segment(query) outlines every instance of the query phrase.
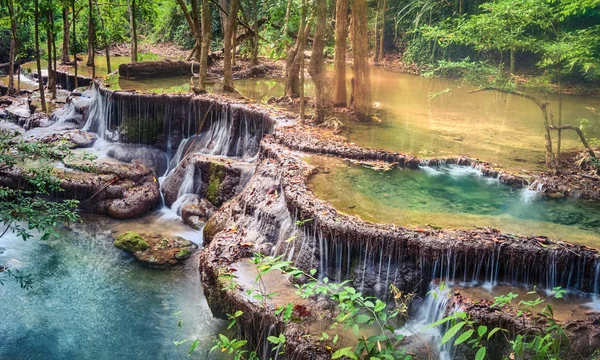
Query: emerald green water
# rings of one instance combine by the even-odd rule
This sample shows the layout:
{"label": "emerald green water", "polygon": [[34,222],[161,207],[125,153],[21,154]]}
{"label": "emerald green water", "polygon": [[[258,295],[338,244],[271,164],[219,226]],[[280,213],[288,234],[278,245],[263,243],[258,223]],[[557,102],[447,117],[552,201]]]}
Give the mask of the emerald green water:
{"label": "emerald green water", "polygon": [[311,179],[310,186],[319,198],[330,201],[339,211],[358,215],[369,221],[415,226],[437,226],[445,228],[467,228],[490,226],[512,233],[527,235],[536,234],[573,242],[591,245],[596,247],[600,246],[600,205],[588,202],[569,199],[541,199],[536,192],[525,189],[513,189],[495,180],[483,177],[475,169],[456,166],[434,168],[424,168],[420,170],[396,169],[384,172],[346,163],[335,159],[314,157],[310,161],[316,166],[328,169],[328,174],[320,173]]}

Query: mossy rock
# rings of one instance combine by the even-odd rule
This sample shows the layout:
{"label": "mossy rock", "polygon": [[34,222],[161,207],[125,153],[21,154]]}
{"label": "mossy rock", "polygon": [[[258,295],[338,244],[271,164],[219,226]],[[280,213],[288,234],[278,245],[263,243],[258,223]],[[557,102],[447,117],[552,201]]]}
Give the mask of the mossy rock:
{"label": "mossy rock", "polygon": [[184,259],[190,256],[191,255],[191,251],[189,249],[185,248],[181,248],[177,253],[175,256],[179,259]]}
{"label": "mossy rock", "polygon": [[223,170],[223,166],[221,163],[211,162],[210,165],[210,175],[208,185],[206,192],[206,197],[210,202],[214,204],[218,202],[219,198],[219,191],[222,183],[225,178],[225,173]]}
{"label": "mossy rock", "polygon": [[127,251],[133,253],[133,252],[144,251],[151,247],[144,239],[141,235],[135,232],[126,232],[119,235],[114,242],[114,246],[122,250]]}

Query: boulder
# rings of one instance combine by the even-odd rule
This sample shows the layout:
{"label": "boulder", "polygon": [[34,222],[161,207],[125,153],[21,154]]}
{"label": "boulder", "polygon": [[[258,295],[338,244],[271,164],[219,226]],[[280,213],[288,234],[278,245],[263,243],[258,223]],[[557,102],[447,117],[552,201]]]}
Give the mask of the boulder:
{"label": "boulder", "polygon": [[113,246],[130,253],[139,261],[144,263],[152,267],[162,268],[174,266],[189,258],[198,247],[197,245],[190,241],[178,236],[165,236],[158,234],[141,234],[134,232],[126,232],[117,236]]}

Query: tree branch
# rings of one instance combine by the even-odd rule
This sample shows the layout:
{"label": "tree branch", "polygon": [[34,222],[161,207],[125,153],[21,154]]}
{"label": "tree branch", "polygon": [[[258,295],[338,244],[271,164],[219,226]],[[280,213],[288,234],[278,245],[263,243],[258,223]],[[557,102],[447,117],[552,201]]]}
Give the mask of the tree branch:
{"label": "tree branch", "polygon": [[569,125],[565,125],[557,126],[552,125],[551,124],[550,129],[555,130],[571,130],[575,131],[578,135],[582,143],[592,157],[596,158],[595,152],[594,152],[585,138],[585,137],[582,131],[579,127]]}

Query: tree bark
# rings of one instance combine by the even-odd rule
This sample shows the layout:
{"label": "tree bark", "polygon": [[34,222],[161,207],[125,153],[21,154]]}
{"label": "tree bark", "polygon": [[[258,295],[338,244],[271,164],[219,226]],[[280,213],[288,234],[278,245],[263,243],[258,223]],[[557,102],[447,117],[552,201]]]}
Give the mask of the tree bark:
{"label": "tree bark", "polygon": [[9,66],[8,77],[9,75],[8,82],[8,93],[9,95],[13,95],[16,93],[14,85],[14,64],[16,48],[16,43],[14,38],[11,34],[10,48],[9,53]]}
{"label": "tree bark", "polygon": [[[219,12],[219,14],[221,29],[222,35],[224,36],[227,25],[228,14],[227,14],[223,12]],[[231,6],[228,0],[218,0],[218,2],[219,6],[223,9],[227,9]]]}
{"label": "tree bark", "polygon": [[72,0],[72,19],[73,29],[72,33],[73,37],[73,53],[74,59],[73,63],[74,67],[74,88],[76,89],[78,86],[78,80],[77,75],[78,71],[77,64],[77,50],[76,29],[76,17],[75,4],[75,0]]}
{"label": "tree bark", "polygon": [[284,21],[284,25],[283,30],[284,28],[284,34],[287,34],[289,31],[289,24],[290,14],[291,10],[292,0],[288,0],[287,3],[286,12]]}
{"label": "tree bark", "polygon": [[258,6],[258,0],[253,0],[253,5],[254,27],[254,33],[252,37],[252,50],[251,65],[254,66],[258,65],[258,56],[259,38],[258,34],[259,30]]}
{"label": "tree bark", "polygon": [[[107,66],[107,73],[109,74],[111,73],[110,52],[110,43],[109,39],[103,18],[97,0],[95,0],[97,12],[102,26],[103,32],[103,37],[105,49],[105,53]],[[108,2],[109,16],[110,18],[110,12],[111,2],[110,0]]]}
{"label": "tree bark", "polygon": [[381,31],[379,39],[379,60],[382,60],[384,56],[384,47],[385,29],[385,25],[387,6],[387,0],[383,0],[382,12],[381,25]]}
{"label": "tree bark", "polygon": [[378,39],[379,29],[379,20],[380,4],[381,0],[377,0],[377,6],[375,14],[375,18],[374,39],[374,63],[377,64],[379,60],[379,54],[378,47],[379,43]]}
{"label": "tree bark", "polygon": [[223,91],[234,91],[233,79],[232,74],[232,53],[234,53],[232,50],[233,39],[237,16],[238,8],[238,0],[231,0],[230,5],[229,14],[226,26],[224,38],[224,80]]}
{"label": "tree bark", "polygon": [[95,31],[93,19],[93,0],[88,0],[88,8],[89,12],[88,25],[88,57],[86,65],[89,67],[92,67],[92,78],[95,78],[95,49],[94,45],[95,39]]}
{"label": "tree bark", "polygon": [[309,64],[308,71],[315,87],[315,123],[322,123],[330,112],[331,108],[331,101],[329,95],[326,77],[325,76],[325,59],[324,55],[327,9],[326,0],[315,0],[316,12],[316,22],[312,53]]}
{"label": "tree bark", "polygon": [[206,82],[208,62],[208,55],[210,51],[210,45],[212,34],[211,11],[210,7],[209,0],[202,0],[202,44],[200,60],[199,79],[199,86],[201,90],[206,90]]}
{"label": "tree bark", "polygon": [[516,50],[513,48],[511,49],[510,50],[510,72],[511,74],[515,74],[515,54]]}
{"label": "tree bark", "polygon": [[130,24],[131,30],[130,34],[131,40],[131,62],[137,62],[137,36],[136,21],[135,4],[135,0],[128,0],[130,20]]}
{"label": "tree bark", "polygon": [[298,97],[300,94],[300,70],[302,62],[304,59],[304,44],[301,50],[301,44],[306,42],[306,39],[310,28],[305,23],[304,27],[304,31],[302,31],[302,27],[299,28],[298,34],[295,45],[288,53],[286,60],[286,78],[285,95],[291,97]]}
{"label": "tree bark", "polygon": [[334,61],[333,86],[333,105],[337,107],[346,107],[347,103],[346,74],[346,62],[347,40],[347,32],[348,0],[337,0],[336,9],[335,36]]}
{"label": "tree bark", "polygon": [[352,7],[352,24],[353,36],[351,36],[353,53],[353,73],[352,104],[355,116],[360,119],[368,119],[372,111],[370,73],[368,58],[368,39],[367,16],[367,7],[366,0],[353,0]]}
{"label": "tree bark", "polygon": [[[299,82],[300,118],[300,122],[304,124],[305,114],[305,109],[304,86],[304,52],[306,41],[306,33],[307,32],[303,31],[299,33],[301,37],[299,44],[298,52],[295,57],[300,59],[299,78]],[[300,25],[300,29],[309,28],[305,25],[306,17],[306,1],[302,0],[301,19]]]}
{"label": "tree bark", "polygon": [[45,97],[43,80],[41,70],[40,54],[39,45],[39,18],[40,20],[39,11],[39,7],[38,0],[34,0],[34,25],[35,41],[36,61],[38,77],[39,88],[40,94],[41,108],[45,113],[46,109]]}
{"label": "tree bark", "polygon": [[14,72],[15,64],[15,58],[17,50],[17,39],[16,18],[14,15],[14,7],[13,0],[8,0],[7,2],[10,19],[11,25],[11,37],[9,55],[9,66],[8,93],[9,95],[13,95],[17,92],[15,89],[14,82],[15,70]]}
{"label": "tree bark", "polygon": [[47,87],[52,93],[52,99],[56,99],[56,75],[55,68],[53,68],[53,64],[55,63],[52,52],[52,45],[54,41],[54,34],[52,25],[53,23],[52,19],[53,17],[52,11],[52,7],[50,7],[47,13],[47,21],[48,21],[46,29],[48,54],[48,65],[47,63],[48,79]]}
{"label": "tree bark", "polygon": [[70,63],[69,50],[70,28],[69,17],[69,7],[67,6],[63,8],[63,33],[62,54],[61,61],[64,65]]}
{"label": "tree bark", "polygon": [[202,61],[201,60],[202,34],[201,33],[202,29],[200,25],[200,20],[199,18],[200,14],[199,9],[198,0],[191,0],[192,10],[192,14],[191,14],[194,26],[192,29],[192,33],[195,35],[196,60],[198,62]]}
{"label": "tree bark", "polygon": [[232,47],[231,45],[232,53],[231,63],[234,67],[236,64],[237,44],[237,21],[234,22],[234,23],[232,35]]}

